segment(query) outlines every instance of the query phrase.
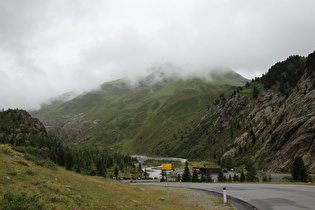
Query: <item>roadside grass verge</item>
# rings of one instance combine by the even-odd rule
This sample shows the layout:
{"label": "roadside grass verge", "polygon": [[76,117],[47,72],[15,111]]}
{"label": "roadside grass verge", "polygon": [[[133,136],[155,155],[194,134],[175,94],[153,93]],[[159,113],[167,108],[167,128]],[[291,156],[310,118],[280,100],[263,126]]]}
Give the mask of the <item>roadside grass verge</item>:
{"label": "roadside grass verge", "polygon": [[223,203],[222,199],[219,198],[207,193],[200,191],[196,190],[192,190],[183,188],[169,187],[169,202],[167,199],[167,187],[162,187],[146,185],[131,185],[143,190],[150,190],[154,192],[153,196],[157,199],[164,198],[164,202],[168,203],[169,206],[166,208],[173,209],[177,209],[181,208],[186,209],[234,209],[230,203],[225,204]]}
{"label": "roadside grass verge", "polygon": [[57,166],[53,170],[49,165],[43,164],[38,164],[30,158],[26,159],[23,154],[15,151],[8,145],[0,145],[0,209],[94,209],[98,208],[105,209],[145,209],[149,208],[166,209],[209,209],[213,208],[226,209],[232,209],[231,205],[222,203],[222,200],[207,194],[185,189],[170,189],[170,201],[167,200],[166,187],[131,185],[112,180],[107,178],[81,175]]}

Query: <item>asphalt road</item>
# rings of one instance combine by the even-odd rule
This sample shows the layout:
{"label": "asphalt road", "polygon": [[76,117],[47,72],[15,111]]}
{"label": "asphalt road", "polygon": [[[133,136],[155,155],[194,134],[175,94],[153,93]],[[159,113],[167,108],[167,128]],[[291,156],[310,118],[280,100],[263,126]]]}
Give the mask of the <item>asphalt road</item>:
{"label": "asphalt road", "polygon": [[[264,184],[230,184],[228,183],[224,184],[194,183],[169,183],[169,186],[174,187],[179,187],[195,189],[212,192],[222,193],[224,186],[227,191],[227,195],[238,199],[246,202],[252,205],[258,209],[265,210],[273,209],[276,210],[284,210],[311,209],[315,209],[315,186],[295,185]],[[165,186],[165,183],[151,183],[151,185],[158,185]]]}

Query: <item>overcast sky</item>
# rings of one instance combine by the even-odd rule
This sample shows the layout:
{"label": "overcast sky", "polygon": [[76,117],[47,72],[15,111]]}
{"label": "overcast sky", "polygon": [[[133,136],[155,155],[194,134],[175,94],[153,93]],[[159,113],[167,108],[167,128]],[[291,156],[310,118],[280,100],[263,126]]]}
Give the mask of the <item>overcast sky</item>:
{"label": "overcast sky", "polygon": [[306,56],[315,50],[315,0],[307,0],[208,0],[92,0],[0,0],[0,108],[21,108],[25,109],[38,108],[40,104],[57,95],[71,91],[80,91],[95,88],[102,83],[116,78],[144,75],[151,66],[157,63],[169,62],[179,67],[184,73],[209,70],[215,66],[228,66],[248,79],[265,73],[274,63],[296,54]]}

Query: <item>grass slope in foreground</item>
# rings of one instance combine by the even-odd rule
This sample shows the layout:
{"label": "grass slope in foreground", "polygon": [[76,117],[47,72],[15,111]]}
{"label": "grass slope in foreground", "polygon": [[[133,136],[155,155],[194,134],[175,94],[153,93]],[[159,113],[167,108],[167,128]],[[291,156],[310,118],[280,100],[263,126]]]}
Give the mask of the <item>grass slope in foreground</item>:
{"label": "grass slope in foreground", "polygon": [[160,200],[161,197],[166,198],[166,188],[164,187],[131,185],[112,180],[99,177],[84,176],[64,169],[56,166],[51,166],[48,168],[37,165],[32,161],[30,156],[26,156],[13,150],[10,145],[0,145],[0,209],[94,209],[98,208],[107,209],[146,209],[150,208],[167,209],[233,209],[230,204],[224,205],[221,199],[217,198],[205,193],[184,189],[170,189],[170,201]]}

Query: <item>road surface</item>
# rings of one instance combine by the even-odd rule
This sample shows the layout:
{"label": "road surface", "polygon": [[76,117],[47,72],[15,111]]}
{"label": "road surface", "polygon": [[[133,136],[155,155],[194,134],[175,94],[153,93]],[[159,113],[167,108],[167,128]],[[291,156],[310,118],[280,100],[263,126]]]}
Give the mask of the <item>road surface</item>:
{"label": "road surface", "polygon": [[[234,184],[228,183],[224,184],[214,183],[169,183],[169,186],[174,187],[179,187],[202,190],[212,192],[222,193],[223,187],[225,187],[227,191],[227,195],[238,199],[246,202],[252,205],[258,209],[265,210],[273,209],[274,210],[284,210],[311,209],[315,209],[315,186],[303,185],[291,185],[269,184]],[[149,185],[158,185],[165,186],[165,183],[152,183]]]}

